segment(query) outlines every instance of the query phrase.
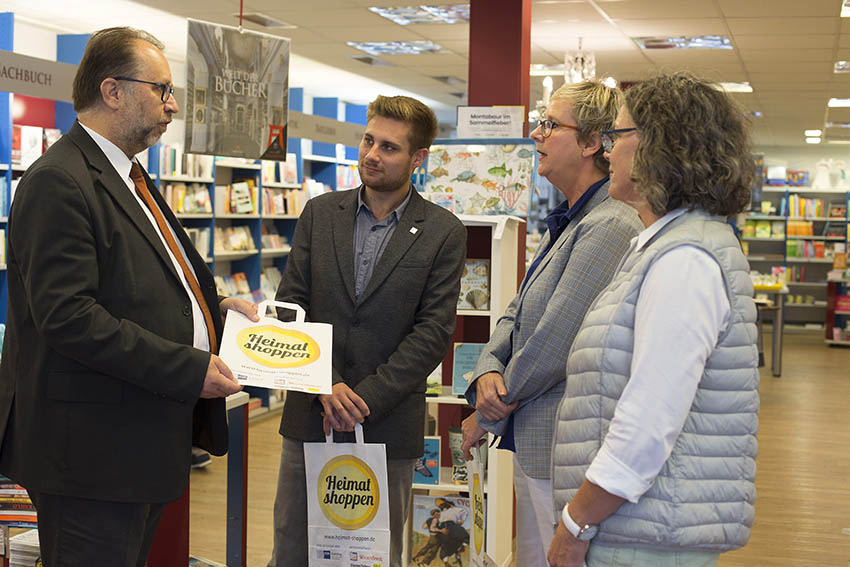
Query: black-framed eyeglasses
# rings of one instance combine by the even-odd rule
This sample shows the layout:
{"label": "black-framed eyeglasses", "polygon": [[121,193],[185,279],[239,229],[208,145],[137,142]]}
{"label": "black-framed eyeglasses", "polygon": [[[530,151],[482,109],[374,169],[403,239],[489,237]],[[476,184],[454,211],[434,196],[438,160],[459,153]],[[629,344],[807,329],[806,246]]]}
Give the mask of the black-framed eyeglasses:
{"label": "black-framed eyeglasses", "polygon": [[608,130],[600,132],[601,136],[601,141],[604,152],[611,152],[618,138],[623,134],[635,131],[637,131],[637,128],[634,127],[630,128],[625,128]]}
{"label": "black-framed eyeglasses", "polygon": [[153,85],[159,87],[161,91],[161,100],[164,104],[168,99],[168,98],[174,94],[174,87],[168,84],[149,81],[141,80],[133,78],[125,77],[114,77],[115,80],[124,81],[128,81],[147,84]]}
{"label": "black-framed eyeglasses", "polygon": [[549,137],[554,129],[559,127],[578,131],[580,129],[576,126],[568,125],[564,124],[560,124],[550,119],[546,119],[538,123],[542,131],[542,136],[545,138]]}

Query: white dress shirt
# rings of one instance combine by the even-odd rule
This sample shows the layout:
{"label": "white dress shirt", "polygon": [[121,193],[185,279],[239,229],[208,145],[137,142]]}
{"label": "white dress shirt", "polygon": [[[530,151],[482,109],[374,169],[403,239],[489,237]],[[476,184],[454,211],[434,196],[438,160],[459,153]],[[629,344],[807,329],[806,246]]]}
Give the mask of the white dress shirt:
{"label": "white dress shirt", "polygon": [[[729,322],[731,309],[718,263],[708,253],[694,246],[684,245],[670,250],[655,260],[646,275],[636,305],[634,328],[634,346],[630,378],[616,407],[610,427],[599,452],[586,473],[586,479],[607,491],[635,503],[651,486],[670,454],[686,420],[707,360]],[[677,208],[638,234],[635,251],[641,250],[654,234],[685,211]]]}
{"label": "white dress shirt", "polygon": [[[121,149],[109,140],[81,123],[84,130],[88,133],[103,152],[118,174],[124,181],[128,189],[137,202],[148,219],[159,237],[190,300],[192,308],[194,333],[193,346],[199,350],[210,351],[210,344],[208,332],[202,311],[194,294],[188,284],[179,263],[166,242],[152,213],[136,191],[134,182],[130,177],[132,162]],[[195,276],[193,267],[185,254],[185,250],[171,227],[169,228],[189,268]],[[218,306],[207,306],[212,309]]]}

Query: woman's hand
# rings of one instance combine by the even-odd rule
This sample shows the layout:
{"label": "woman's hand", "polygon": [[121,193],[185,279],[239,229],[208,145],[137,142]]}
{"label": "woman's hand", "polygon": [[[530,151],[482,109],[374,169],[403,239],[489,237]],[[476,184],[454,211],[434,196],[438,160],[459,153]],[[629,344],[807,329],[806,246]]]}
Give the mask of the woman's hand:
{"label": "woman's hand", "polygon": [[583,567],[586,554],[590,543],[580,541],[570,534],[562,521],[560,521],[549,549],[547,558],[549,567]]}

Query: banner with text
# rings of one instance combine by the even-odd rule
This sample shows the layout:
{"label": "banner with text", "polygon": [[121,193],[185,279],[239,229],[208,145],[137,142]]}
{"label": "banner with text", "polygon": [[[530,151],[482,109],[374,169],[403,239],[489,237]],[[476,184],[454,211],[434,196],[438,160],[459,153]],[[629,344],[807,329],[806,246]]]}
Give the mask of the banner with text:
{"label": "banner with text", "polygon": [[188,26],[185,148],[187,152],[258,159],[285,160],[287,139],[288,75],[291,40],[228,26],[189,19]]}
{"label": "banner with text", "polygon": [[475,138],[523,138],[523,131],[525,107],[521,106],[457,106],[457,135],[458,139]]}

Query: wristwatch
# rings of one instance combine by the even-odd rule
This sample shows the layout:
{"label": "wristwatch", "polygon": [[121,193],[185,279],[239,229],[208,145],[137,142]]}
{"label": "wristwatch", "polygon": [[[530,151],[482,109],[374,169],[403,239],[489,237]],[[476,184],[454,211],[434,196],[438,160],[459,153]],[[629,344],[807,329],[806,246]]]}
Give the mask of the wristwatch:
{"label": "wristwatch", "polygon": [[598,529],[598,525],[594,525],[586,524],[582,526],[575,522],[569,514],[567,505],[565,506],[562,513],[562,520],[566,528],[574,537],[580,541],[585,542],[589,541],[597,535]]}

